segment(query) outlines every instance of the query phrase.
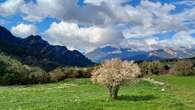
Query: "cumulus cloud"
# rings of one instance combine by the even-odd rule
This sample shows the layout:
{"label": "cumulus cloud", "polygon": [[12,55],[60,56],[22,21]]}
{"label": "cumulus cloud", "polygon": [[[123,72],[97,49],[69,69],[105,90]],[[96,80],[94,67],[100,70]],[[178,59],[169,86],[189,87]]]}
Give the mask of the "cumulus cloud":
{"label": "cumulus cloud", "polygon": [[119,24],[132,24],[128,27],[127,25],[126,28],[125,35],[130,36],[150,36],[157,33],[175,31],[180,31],[185,29],[181,19],[176,16],[174,16],[170,13],[176,8],[174,4],[163,4],[159,2],[153,2],[145,0],[141,1],[140,5],[135,7],[129,4],[121,5],[129,0],[85,0],[86,5],[81,7],[77,5],[77,0],[37,0],[37,3],[31,2],[27,4],[22,7],[22,12],[25,14],[24,19],[30,21],[42,21],[44,18],[49,17],[56,18],[60,20],[77,23],[87,25],[109,25],[116,26]]}
{"label": "cumulus cloud", "polygon": [[195,12],[194,14],[195,10],[195,6],[194,8],[192,8],[183,12],[176,17],[178,17],[182,19],[184,21],[194,21],[195,19]]}
{"label": "cumulus cloud", "polygon": [[156,3],[148,1],[141,1],[140,5],[136,7],[132,7],[128,6],[127,9],[128,9],[127,11],[130,17],[130,23],[134,24],[132,25],[134,26],[130,25],[128,29],[127,27],[124,32],[124,34],[128,37],[144,37],[142,36],[148,37],[148,36],[150,37],[156,34],[161,33],[175,32],[179,31],[184,30],[186,29],[181,19],[177,17],[172,15],[171,12],[172,11],[175,9],[175,6],[171,4],[163,4],[159,2]]}
{"label": "cumulus cloud", "polygon": [[12,35],[13,33],[15,36],[25,38],[31,35],[35,35],[37,32],[37,30],[35,26],[31,24],[24,24],[22,23],[16,26],[11,28]]}
{"label": "cumulus cloud", "polygon": [[92,4],[96,5],[100,5],[102,3],[108,3],[112,5],[115,5],[122,4],[130,1],[128,0],[86,0],[83,2]]}
{"label": "cumulus cloud", "polygon": [[[157,1],[153,2],[149,0],[141,0],[139,4],[135,6],[130,4],[130,0],[84,0],[82,6],[78,5],[78,0],[38,0],[25,2],[22,0],[8,0],[0,4],[0,15],[11,15],[18,12],[20,10],[21,15],[24,20],[37,23],[38,22],[42,22],[46,18],[53,18],[57,19],[60,23],[53,22],[50,26],[44,33],[46,40],[53,44],[58,44],[67,46],[72,49],[89,50],[109,44],[112,45],[122,46],[132,48],[138,48],[143,50],[160,48],[164,46],[175,47],[183,46],[190,47],[189,45],[193,45],[194,38],[190,35],[195,32],[192,27],[195,26],[194,19],[194,9],[191,4],[189,9],[179,12],[176,11],[178,5],[185,4],[188,6],[194,0],[183,0],[178,2],[162,3]],[[17,26],[12,28],[12,32],[20,36],[25,37],[31,34],[36,34],[36,27],[33,25],[21,24]],[[166,38],[165,40],[161,40],[155,35],[162,34],[166,34],[169,33],[177,33],[171,38]],[[182,42],[179,42],[179,39],[182,39]]]}
{"label": "cumulus cloud", "polygon": [[[24,19],[30,21],[34,22],[35,21],[41,21],[45,18],[49,16],[51,17],[55,17],[57,18],[63,16],[62,12],[63,13],[66,13],[64,12],[68,9],[68,5],[71,5],[71,1],[69,0],[36,0],[36,4],[35,2],[31,2],[27,3],[21,7],[21,12],[25,14]],[[71,0],[73,1],[75,0]]]}
{"label": "cumulus cloud", "polygon": [[154,37],[139,39],[129,39],[125,41],[125,45],[122,45],[127,48],[129,48],[130,47],[135,50],[140,51],[138,50],[145,51],[157,50],[160,49],[165,48],[180,49],[182,47],[183,49],[183,47],[187,48],[191,48],[195,46],[195,39],[189,32],[185,31],[181,31],[176,33],[171,37],[173,38],[167,39],[159,39],[158,37]]}
{"label": "cumulus cloud", "polygon": [[192,46],[195,46],[195,38],[193,37],[192,36],[189,32],[185,31],[181,31],[177,33],[170,39],[168,39],[160,41],[160,42],[163,47],[167,47],[168,46],[174,48],[184,47],[188,48],[192,48]]}
{"label": "cumulus cloud", "polygon": [[183,23],[184,24],[185,24],[187,29],[185,30],[187,31],[191,34],[194,34],[195,33],[194,29],[195,31],[195,12],[194,14],[195,10],[195,7],[193,7],[191,8],[186,10],[174,16],[176,16],[176,17],[181,19]]}
{"label": "cumulus cloud", "polygon": [[139,50],[146,51],[155,50],[163,48],[165,48],[180,49],[181,47],[190,48],[191,48],[195,46],[195,39],[189,32],[185,31],[181,31],[176,33],[169,39],[160,39],[156,37],[146,38],[139,40],[141,39],[137,39],[131,40],[130,38],[126,44],[128,48],[130,45],[136,49],[134,50]]}
{"label": "cumulus cloud", "polygon": [[24,5],[25,1],[24,3],[24,0],[6,0],[5,2],[1,3],[0,4],[0,15],[3,16],[8,16],[16,14],[20,9],[21,6]]}
{"label": "cumulus cloud", "polygon": [[[148,48],[149,50],[162,47],[165,44],[167,44],[166,41],[162,41],[152,36],[159,34],[173,32],[187,31],[187,29],[183,22],[181,18],[171,14],[171,13],[176,7],[172,4],[163,4],[159,2],[153,2],[145,0],[146,1],[141,1],[140,5],[134,7],[129,4],[125,5],[121,4],[127,2],[126,0],[119,1],[119,0],[112,1],[108,0],[109,1],[101,0],[85,0],[86,5],[83,7],[79,7],[74,4],[76,3],[74,0],[70,2],[67,2],[68,6],[65,13],[58,14],[63,21],[60,23],[53,23],[50,27],[46,32],[49,37],[46,38],[52,43],[57,44],[66,45],[71,48],[85,49],[88,50],[102,46],[108,44],[114,44],[120,46],[132,47],[139,48],[145,50]],[[79,27],[78,23],[79,24],[90,24],[92,27]],[[134,38],[134,40],[130,39],[128,38]],[[126,39],[123,37],[125,35]],[[173,40],[169,42],[176,41]],[[121,41],[119,42],[115,41]],[[179,43],[176,44],[179,45]]]}
{"label": "cumulus cloud", "polygon": [[147,51],[156,50],[162,48],[161,41],[158,37],[152,37],[148,38],[144,38],[130,39],[132,38],[128,39],[127,39],[124,41],[123,42],[120,46],[120,47],[125,48],[130,48],[135,51]]}
{"label": "cumulus cloud", "polygon": [[[40,22],[41,21],[45,18],[47,17],[56,18],[60,20],[64,20],[69,21],[82,23],[87,24],[103,24],[106,18],[111,14],[108,9],[104,6],[97,6],[90,4],[85,5],[87,6],[81,7],[77,5],[77,0],[36,0],[36,4],[35,2],[30,2],[24,5],[21,9],[22,13],[24,13],[25,14],[24,19],[30,21],[34,22],[36,21]],[[103,3],[102,5],[104,5]]]}
{"label": "cumulus cloud", "polygon": [[175,3],[173,4],[186,6],[192,7],[195,6],[195,4],[194,0],[181,0],[177,1],[172,1]]}
{"label": "cumulus cloud", "polygon": [[67,48],[76,48],[81,50],[83,49],[88,51],[97,47],[108,44],[114,45],[118,45],[124,38],[121,32],[111,27],[99,27],[95,26],[89,27],[80,27],[78,24],[66,22],[61,21],[63,22],[57,23],[52,23],[50,27],[46,32],[46,36],[45,39],[47,39],[50,43],[55,44],[65,45],[69,47]]}

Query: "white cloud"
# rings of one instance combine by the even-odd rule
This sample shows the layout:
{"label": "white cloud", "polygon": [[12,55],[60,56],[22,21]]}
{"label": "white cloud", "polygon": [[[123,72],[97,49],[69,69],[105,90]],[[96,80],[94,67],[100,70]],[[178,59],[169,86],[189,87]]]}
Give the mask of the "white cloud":
{"label": "white cloud", "polygon": [[30,2],[24,5],[21,8],[22,13],[23,13],[27,16],[24,16],[24,19],[30,21],[41,21],[45,18],[49,16],[52,17],[57,17],[57,18],[62,16],[61,14],[65,12],[66,12],[66,11],[68,7],[68,5],[71,5],[72,1],[76,1],[75,0],[69,1],[71,0],[36,0],[36,3],[32,2]]}
{"label": "white cloud", "polygon": [[[181,45],[182,46],[193,43],[189,41],[194,40],[190,34],[194,33],[193,29],[189,28],[189,25],[195,25],[194,20],[195,22],[194,8],[189,9],[185,11],[177,13],[171,13],[175,11],[178,4],[189,4],[193,1],[179,2],[170,4],[157,2],[153,2],[149,0],[141,0],[140,4],[134,6],[130,4],[125,4],[131,0],[84,0],[84,6],[77,6],[77,0],[36,0],[36,2],[31,1],[24,4],[24,0],[8,0],[0,5],[0,11],[5,15],[11,15],[15,13],[19,10],[21,11],[23,19],[28,21],[35,22],[42,22],[46,17],[58,19],[61,23],[52,23],[50,27],[45,31],[45,37],[50,43],[64,45],[69,47],[73,49],[88,50],[102,46],[107,44],[137,48],[144,49],[148,48],[149,49],[159,48],[166,45],[172,47],[173,45],[177,47],[177,46]],[[36,27],[33,25],[29,25],[21,24],[17,26],[12,28],[12,32],[20,36],[25,37],[30,34],[36,34]],[[171,39],[160,40],[154,36],[160,34],[165,34],[168,33],[178,33]],[[179,42],[181,38],[183,43]],[[1,8],[3,6],[8,8]],[[8,5],[4,5],[7,3]]]}
{"label": "white cloud", "polygon": [[122,3],[129,1],[127,0],[97,0],[91,1],[93,0],[89,0],[83,1],[86,3],[85,6],[81,7],[77,5],[77,0],[36,0],[36,4],[35,2],[30,2],[21,7],[21,12],[25,14],[24,19],[30,21],[34,22],[37,21],[39,22],[43,20],[44,18],[49,17],[56,18],[60,20],[62,20],[74,22],[82,24],[97,25],[103,25],[107,23],[107,24],[114,21],[119,20],[118,18],[121,18],[121,15],[124,19],[126,16],[123,12]]}
{"label": "white cloud", "polygon": [[6,0],[5,2],[1,3],[0,4],[0,15],[3,16],[8,16],[16,14],[20,9],[21,6],[25,3],[24,0]]}
{"label": "white cloud", "polygon": [[145,40],[146,44],[150,46],[155,45],[159,44],[157,43],[159,42],[155,39],[153,38],[149,38]]}
{"label": "white cloud", "polygon": [[180,31],[176,33],[171,37],[173,38],[167,39],[160,39],[156,37],[145,38],[141,39],[129,39],[126,41],[126,45],[124,46],[129,47],[131,47],[135,49],[136,50],[140,50],[144,51],[155,50],[162,48],[166,48],[179,49],[182,47],[189,48],[191,48],[195,46],[195,38],[193,37],[192,36],[189,32],[185,31]]}
{"label": "white cloud", "polygon": [[[120,46],[124,46],[133,47],[143,49],[151,49],[158,48],[166,44],[166,40],[162,41],[153,37],[153,35],[172,32],[176,33],[182,31],[187,31],[182,18],[170,13],[175,10],[176,6],[172,4],[163,4],[159,2],[152,2],[147,0],[141,1],[140,5],[136,6],[133,6],[129,4],[123,5],[121,4],[127,2],[127,0],[85,0],[84,3],[87,3],[82,7],[77,6],[77,0],[49,0],[45,1],[41,0],[37,0],[37,3],[29,3],[22,7],[23,11],[26,15],[24,19],[34,21],[40,21],[46,17],[52,17],[57,19],[62,20],[61,23],[53,23],[50,27],[46,32],[47,37],[46,38],[50,43],[64,45],[70,48],[82,49],[83,50],[88,50],[109,44],[114,44]],[[79,27],[78,24],[86,25],[90,25],[92,27]],[[126,38],[135,38],[130,40],[126,39],[126,43],[121,32],[122,32]],[[176,41],[173,40],[169,42]],[[143,38],[145,39],[138,39]],[[179,45],[179,43],[176,44]]]}
{"label": "white cloud", "polygon": [[12,34],[13,34],[18,37],[25,38],[31,35],[35,35],[37,32],[37,30],[35,26],[30,24],[24,24],[22,23],[18,25],[14,27],[13,26],[11,30]]}
{"label": "white cloud", "polygon": [[177,15],[177,17],[181,18],[183,21],[194,21],[195,19],[195,7],[190,9],[189,9]]}
{"label": "white cloud", "polygon": [[47,39],[50,43],[54,44],[58,44],[67,46],[69,48],[74,48],[82,50],[86,50],[88,51],[97,47],[99,47],[108,44],[118,45],[124,38],[121,32],[116,30],[116,29],[109,27],[99,27],[95,26],[89,27],[80,27],[76,24],[74,23],[64,22],[56,23],[54,22],[46,32],[46,36],[45,39]]}
{"label": "white cloud", "polygon": [[193,7],[195,4],[194,0],[179,0],[177,1],[172,1],[175,3],[173,4],[186,6]]}
{"label": "white cloud", "polygon": [[163,47],[168,47],[166,46],[170,47],[175,48],[183,47],[192,48],[190,47],[195,46],[195,38],[192,37],[189,32],[183,31],[179,31],[181,32],[176,33],[173,37],[172,39],[168,39],[160,41],[160,42]]}
{"label": "white cloud", "polygon": [[112,5],[116,5],[124,3],[129,2],[129,0],[86,0],[83,2],[92,4],[96,5],[100,5],[102,3],[108,3]]}
{"label": "white cloud", "polygon": [[21,9],[22,13],[26,14],[25,15],[23,18],[26,20],[34,22],[36,21],[40,22],[41,21],[45,18],[47,17],[56,18],[60,20],[64,20],[69,21],[82,23],[87,24],[103,24],[109,13],[107,8],[103,6],[97,6],[89,4],[83,7],[79,7],[77,4],[77,0],[36,0],[36,3],[32,2],[25,4]]}
{"label": "white cloud", "polygon": [[[87,25],[102,25],[106,26],[110,25],[115,27],[119,24],[131,24],[128,28],[128,26],[124,27],[126,28],[125,34],[127,37],[132,36],[152,36],[153,34],[157,34],[163,32],[178,31],[185,30],[185,26],[183,24],[181,19],[175,16],[170,13],[176,8],[173,4],[163,4],[159,2],[152,2],[147,0],[141,1],[140,5],[134,7],[129,4],[123,5],[121,4],[130,0],[85,0],[86,5],[81,7],[77,5],[77,1],[75,0],[37,0],[37,3],[31,2],[22,7],[22,12],[25,13],[24,19],[30,21],[42,21],[44,18],[49,17],[56,18],[60,20],[68,22],[72,22]],[[120,30],[123,31],[125,30]]]}
{"label": "white cloud", "polygon": [[174,15],[178,18],[180,18],[183,23],[184,25],[185,23],[186,29],[187,30],[184,30],[191,34],[194,34],[195,32],[195,7],[192,8],[188,9],[182,12],[177,14],[178,15]]}
{"label": "white cloud", "polygon": [[179,31],[184,30],[186,29],[184,23],[183,25],[182,19],[175,16],[171,14],[171,10],[172,12],[175,8],[175,6],[171,4],[162,4],[159,2],[153,3],[155,2],[145,1],[141,1],[140,5],[139,5],[136,7],[131,7],[129,6],[125,8],[127,8],[127,12],[129,15],[129,23],[133,24],[129,26],[126,26],[125,30],[123,30],[124,33],[126,37],[130,38],[131,37],[150,37],[156,34],[162,33],[175,32]]}

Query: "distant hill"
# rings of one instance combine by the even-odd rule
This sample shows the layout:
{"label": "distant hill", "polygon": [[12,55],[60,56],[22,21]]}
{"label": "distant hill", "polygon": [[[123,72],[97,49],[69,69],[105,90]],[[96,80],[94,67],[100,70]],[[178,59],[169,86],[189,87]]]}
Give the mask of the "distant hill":
{"label": "distant hill", "polygon": [[104,47],[95,49],[94,51],[89,52],[85,54],[88,58],[95,62],[101,62],[101,61],[110,59],[115,58],[119,58],[123,60],[133,60],[137,61],[150,60],[162,60],[177,59],[190,58],[195,56],[195,49],[193,48],[186,48],[182,47],[175,50],[170,48],[165,48],[157,50],[149,51],[144,51],[134,50],[130,48],[119,48],[111,46],[106,46]]}
{"label": "distant hill", "polygon": [[13,36],[10,31],[9,31],[5,28],[1,26],[0,27],[0,51],[5,52],[8,54],[17,58],[25,64],[29,65],[38,66],[48,71],[49,71],[59,66],[81,66],[81,67],[85,66],[89,66],[95,64],[92,62],[82,54],[79,51],[75,50],[72,51],[63,46],[57,46],[51,45],[46,41],[41,38],[41,36],[30,36],[25,39],[23,39]]}

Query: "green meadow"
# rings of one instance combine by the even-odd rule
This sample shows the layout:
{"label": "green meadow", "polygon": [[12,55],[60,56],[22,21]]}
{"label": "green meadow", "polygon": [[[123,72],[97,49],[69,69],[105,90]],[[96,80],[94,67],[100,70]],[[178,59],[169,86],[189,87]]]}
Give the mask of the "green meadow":
{"label": "green meadow", "polygon": [[132,85],[127,84],[122,87],[119,92],[119,99],[115,100],[108,99],[107,92],[105,88],[99,85],[95,85],[91,83],[90,79],[67,79],[61,82],[55,83],[35,85],[21,86],[0,86],[0,110],[195,110],[195,77],[174,76],[166,75],[161,75],[159,76],[153,76],[154,79],[166,83],[162,86],[156,85],[146,81],[140,81],[139,83]]}

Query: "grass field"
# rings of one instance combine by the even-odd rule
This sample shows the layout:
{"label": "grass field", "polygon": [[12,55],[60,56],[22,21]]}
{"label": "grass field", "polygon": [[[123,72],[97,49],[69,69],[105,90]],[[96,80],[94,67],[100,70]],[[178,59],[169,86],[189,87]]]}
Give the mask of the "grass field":
{"label": "grass field", "polygon": [[[166,83],[166,85],[162,87],[155,85],[145,81],[142,81],[132,86],[127,85],[122,87],[120,91],[119,96],[120,96],[118,100],[109,100],[107,97],[106,91],[102,86],[96,85],[91,84],[90,79],[68,79],[62,82],[58,83],[38,85],[29,86],[5,87],[0,87],[0,110],[195,110],[195,77],[190,77],[168,76],[155,76],[152,78]],[[165,87],[165,91],[161,90]]]}

